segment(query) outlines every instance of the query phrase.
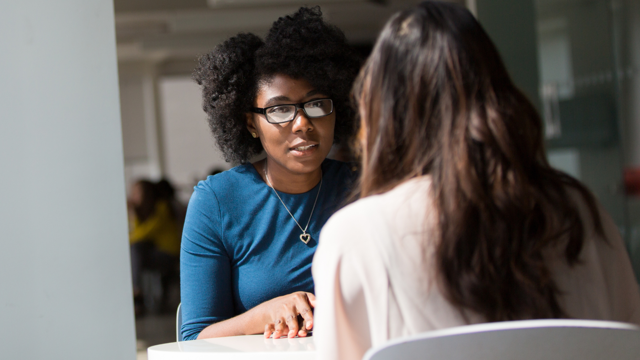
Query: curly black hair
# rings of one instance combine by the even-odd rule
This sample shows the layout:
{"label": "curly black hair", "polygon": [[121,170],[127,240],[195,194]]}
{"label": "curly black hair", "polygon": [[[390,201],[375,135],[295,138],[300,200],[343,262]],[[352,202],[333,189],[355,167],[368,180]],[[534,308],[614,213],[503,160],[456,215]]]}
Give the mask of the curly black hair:
{"label": "curly black hair", "polygon": [[334,142],[339,143],[349,138],[354,128],[354,111],[351,106],[349,96],[352,85],[361,65],[361,59],[347,41],[341,30],[324,22],[320,8],[316,6],[311,8],[303,7],[293,14],[282,17],[275,21],[264,41],[254,34],[242,33],[227,40],[199,59],[199,63],[193,74],[194,80],[203,87],[203,108],[208,116],[208,122],[215,139],[227,162],[244,163],[264,150],[259,138],[254,140],[246,128],[246,114],[253,105],[260,85],[278,74],[308,81],[313,87],[332,98],[334,102],[336,121]]}

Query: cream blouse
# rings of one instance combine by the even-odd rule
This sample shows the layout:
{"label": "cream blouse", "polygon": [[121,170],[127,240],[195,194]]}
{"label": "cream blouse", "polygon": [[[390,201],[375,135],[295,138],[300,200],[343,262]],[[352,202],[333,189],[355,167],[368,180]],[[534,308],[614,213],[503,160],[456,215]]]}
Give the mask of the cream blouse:
{"label": "cream blouse", "polygon": [[[437,329],[483,322],[483,317],[468,313],[468,322],[443,296],[435,282],[434,261],[430,261],[435,235],[436,213],[428,195],[431,182],[429,177],[421,177],[406,182],[383,194],[364,198],[344,208],[332,216],[322,230],[312,269],[317,300],[314,318],[314,336],[319,359],[360,359],[370,347],[380,345],[391,339]],[[586,230],[580,265],[569,267],[563,260],[560,251],[549,251],[548,258],[556,283],[564,294],[558,299],[571,318],[610,320],[640,324],[640,292],[619,232],[608,214],[600,210],[607,242],[597,238],[593,231],[587,207],[575,191],[570,190],[579,208]]]}

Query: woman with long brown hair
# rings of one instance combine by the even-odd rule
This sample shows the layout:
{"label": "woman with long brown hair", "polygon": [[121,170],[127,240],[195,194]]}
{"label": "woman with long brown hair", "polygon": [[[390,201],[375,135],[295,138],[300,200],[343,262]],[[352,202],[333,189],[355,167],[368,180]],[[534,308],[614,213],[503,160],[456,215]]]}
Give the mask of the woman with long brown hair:
{"label": "woman with long brown hair", "polygon": [[435,329],[474,323],[539,318],[581,318],[615,320],[640,324],[640,294],[617,228],[586,188],[575,179],[550,167],[545,157],[541,119],[533,106],[512,82],[495,47],[476,19],[462,6],[440,2],[427,2],[395,15],[385,27],[355,85],[354,95],[362,122],[358,136],[362,158],[359,200],[336,213],[324,227],[313,266],[317,298],[315,336],[321,359],[361,358],[366,350],[389,339]]}

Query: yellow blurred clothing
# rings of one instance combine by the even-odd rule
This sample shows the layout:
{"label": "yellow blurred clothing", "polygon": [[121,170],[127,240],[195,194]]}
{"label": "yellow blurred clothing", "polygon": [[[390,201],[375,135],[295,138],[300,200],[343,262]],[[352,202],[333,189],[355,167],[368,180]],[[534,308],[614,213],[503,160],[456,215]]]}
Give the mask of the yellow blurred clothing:
{"label": "yellow blurred clothing", "polygon": [[133,229],[129,234],[131,244],[137,243],[143,241],[149,241],[155,245],[157,249],[170,255],[179,256],[180,248],[180,237],[179,228],[176,219],[173,217],[168,204],[164,201],[158,201],[152,214],[145,221],[141,222],[136,218],[134,218],[133,225]]}

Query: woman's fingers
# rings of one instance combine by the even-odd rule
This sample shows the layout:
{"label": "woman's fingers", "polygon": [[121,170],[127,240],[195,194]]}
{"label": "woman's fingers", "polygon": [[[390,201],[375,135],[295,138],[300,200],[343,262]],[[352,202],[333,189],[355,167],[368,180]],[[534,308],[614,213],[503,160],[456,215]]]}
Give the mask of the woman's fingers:
{"label": "woman's fingers", "polygon": [[300,337],[305,337],[307,336],[306,321],[301,315],[298,315],[298,319],[299,330],[297,334]]}
{"label": "woman's fingers", "polygon": [[297,316],[298,315],[293,312],[291,312],[287,315],[286,320],[286,324],[288,328],[288,332],[287,337],[292,338],[296,336],[299,330],[298,325]]}
{"label": "woman's fingers", "polygon": [[275,331],[273,334],[273,338],[277,339],[284,335],[288,333],[288,329],[284,318],[278,318],[275,322]]}
{"label": "woman's fingers", "polygon": [[316,304],[316,298],[314,294],[312,293],[305,293],[308,299],[310,305],[315,308]]}
{"label": "woman's fingers", "polygon": [[292,338],[296,336],[304,337],[313,327],[313,308],[315,305],[315,296],[311,293],[298,292],[279,298],[272,304],[277,306],[271,308],[276,311],[271,312],[273,321],[265,326],[264,334],[266,338],[271,336],[275,339],[285,336]]}
{"label": "woman's fingers", "polygon": [[310,293],[301,293],[303,294],[301,298],[298,298],[298,302],[297,306],[298,314],[302,317],[303,321],[303,325],[302,327],[305,331],[313,329],[313,315],[312,308],[313,304],[311,302],[313,296],[313,303],[315,303],[315,296]]}
{"label": "woman's fingers", "polygon": [[265,325],[265,329],[264,334],[265,338],[269,338],[275,331],[274,324],[270,323]]}
{"label": "woman's fingers", "polygon": [[264,334],[265,338],[268,338],[272,336],[275,340],[281,337],[289,334],[290,332],[286,323],[284,319],[280,319],[274,323],[266,324],[265,326],[265,330]]}

